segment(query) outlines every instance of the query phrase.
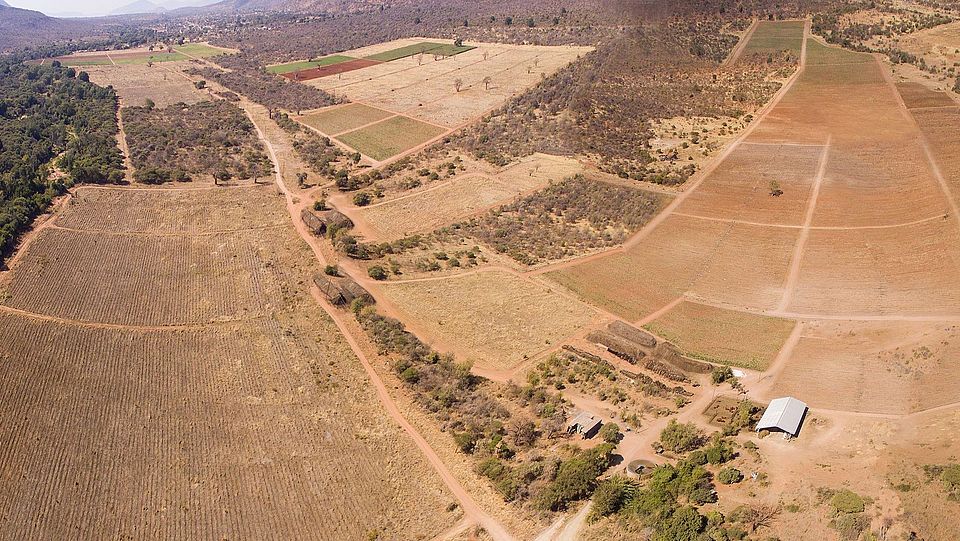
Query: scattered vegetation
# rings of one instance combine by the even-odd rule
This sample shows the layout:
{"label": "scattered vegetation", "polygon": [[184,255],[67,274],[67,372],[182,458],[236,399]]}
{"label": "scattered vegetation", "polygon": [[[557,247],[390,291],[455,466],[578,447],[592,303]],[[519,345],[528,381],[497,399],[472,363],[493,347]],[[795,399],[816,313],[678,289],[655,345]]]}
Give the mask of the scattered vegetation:
{"label": "scattered vegetation", "polygon": [[231,71],[218,70],[211,67],[205,67],[201,69],[192,69],[190,73],[212,80],[231,90],[271,109],[284,109],[288,111],[297,111],[316,108],[342,102],[340,100],[323,91],[311,86],[287,80],[270,73],[256,63],[237,55],[223,55],[216,58],[216,62]]}
{"label": "scattered vegetation", "polygon": [[206,101],[191,105],[177,104],[161,109],[153,107],[129,107],[122,110],[131,160],[137,169],[135,177],[138,181],[153,184],[171,180],[184,181],[197,174],[210,174],[219,182],[235,178],[262,178],[272,173],[272,164],[264,152],[250,121],[237,106],[222,100],[212,102]]}
{"label": "scattered vegetation", "polygon": [[610,247],[620,243],[650,220],[661,208],[666,198],[662,195],[634,188],[588,179],[577,175],[554,183],[536,193],[491,211],[480,217],[450,227],[451,232],[475,238],[508,255],[519,262],[530,265],[546,260],[560,259],[592,250]]}

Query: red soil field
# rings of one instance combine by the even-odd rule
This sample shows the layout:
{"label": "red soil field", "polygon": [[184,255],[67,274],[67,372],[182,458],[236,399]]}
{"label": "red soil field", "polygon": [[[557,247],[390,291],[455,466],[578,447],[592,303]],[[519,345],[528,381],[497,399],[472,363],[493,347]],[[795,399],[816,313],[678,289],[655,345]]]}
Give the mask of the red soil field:
{"label": "red soil field", "polygon": [[928,88],[922,84],[913,82],[901,82],[897,84],[897,89],[908,108],[951,107],[960,105],[958,102],[951,98],[947,93],[935,91]]}
{"label": "red soil field", "polygon": [[348,61],[289,73],[282,74],[282,76],[295,81],[303,81],[310,80],[364,68],[382,63],[379,61],[364,59],[356,59]]}
{"label": "red soil field", "polygon": [[923,110],[915,109],[911,111],[912,115],[929,143],[931,150],[950,189],[954,202],[960,204],[960,128],[960,107],[949,107],[947,108],[927,109]]}
{"label": "red soil field", "polygon": [[[697,189],[678,207],[678,212],[702,216],[786,225],[802,225],[823,149],[819,146],[775,145],[757,145],[747,144],[738,146]],[[770,196],[771,181],[776,181],[784,193],[777,197]]]}
{"label": "red soil field", "polygon": [[770,396],[794,396],[820,408],[872,413],[905,414],[955,402],[960,394],[960,379],[955,378],[960,332],[957,326],[938,323],[895,322],[815,322],[804,324],[801,338],[770,392]]}
{"label": "red soil field", "polygon": [[795,295],[789,309],[804,313],[839,315],[941,314],[946,315],[960,314],[960,245],[957,241],[957,225],[952,220],[938,218],[933,221],[895,228],[839,230],[815,230],[811,232],[802,263]]}

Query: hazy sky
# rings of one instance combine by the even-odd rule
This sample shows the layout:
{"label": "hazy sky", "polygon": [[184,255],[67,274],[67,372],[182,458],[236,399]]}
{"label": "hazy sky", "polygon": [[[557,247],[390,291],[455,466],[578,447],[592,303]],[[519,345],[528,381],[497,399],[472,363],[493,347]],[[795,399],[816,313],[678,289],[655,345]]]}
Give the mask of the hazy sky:
{"label": "hazy sky", "polygon": [[134,0],[70,0],[66,1],[62,0],[5,0],[9,5],[39,11],[47,14],[66,13],[74,12],[89,15],[100,15],[105,14],[116,8],[123,6],[132,2]]}

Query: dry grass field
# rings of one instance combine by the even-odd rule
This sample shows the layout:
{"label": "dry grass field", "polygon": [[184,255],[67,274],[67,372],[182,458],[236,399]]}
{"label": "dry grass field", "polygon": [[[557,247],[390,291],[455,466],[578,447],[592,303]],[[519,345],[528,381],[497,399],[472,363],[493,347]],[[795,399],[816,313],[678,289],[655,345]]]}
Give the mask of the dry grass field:
{"label": "dry grass field", "polygon": [[430,280],[385,283],[380,288],[391,304],[404,315],[404,320],[417,322],[414,328],[425,331],[424,339],[434,342],[439,349],[458,353],[462,359],[474,361],[479,367],[489,369],[510,369],[540,352],[557,346],[561,341],[582,329],[595,315],[591,309],[549,289],[509,273],[497,271],[476,273]]}
{"label": "dry grass field", "polygon": [[[453,128],[498,106],[520,91],[537,83],[543,73],[548,75],[589,51],[587,47],[554,47],[476,43],[467,43],[476,48],[450,56],[415,55],[329,77],[313,79],[307,83],[339,95],[346,95],[350,100],[418,118],[425,121]],[[390,50],[415,45],[420,41],[407,39],[342,53],[355,58],[375,56]],[[463,86],[458,92],[453,84],[459,79]],[[483,81],[489,76],[489,84]]]}
{"label": "dry grass field", "polygon": [[[453,499],[413,445],[387,415],[361,367],[332,322],[317,310],[304,289],[314,268],[310,253],[290,226],[272,227],[286,216],[282,200],[269,188],[238,189],[83,192],[64,214],[77,231],[46,228],[12,271],[12,303],[36,312],[25,316],[0,307],[0,477],[0,526],[7,535],[24,538],[111,537],[140,538],[266,538],[361,539],[376,531],[384,538],[431,538],[459,521],[460,511],[446,511]],[[255,234],[216,234],[239,210],[248,207],[266,229]],[[183,320],[201,324],[185,328],[162,327]],[[209,324],[224,315],[242,318],[232,323]],[[82,324],[57,318],[76,316],[92,321]],[[208,222],[197,213],[208,209]]]}
{"label": "dry grass field", "polygon": [[404,116],[395,116],[380,122],[345,133],[337,137],[338,140],[366,156],[378,161],[387,159],[423,144],[441,135],[447,130],[443,128]]}
{"label": "dry grass field", "polygon": [[159,235],[183,233],[210,234],[247,229],[263,229],[286,225],[289,219],[276,213],[276,191],[267,185],[250,189],[240,198],[230,190],[174,190],[80,187],[75,189],[66,210],[57,217],[57,225],[63,228],[121,233],[139,233]]}
{"label": "dry grass field", "polygon": [[955,202],[960,204],[960,132],[957,128],[960,123],[960,106],[920,110],[912,110],[911,113],[929,142],[931,150],[935,157]]}
{"label": "dry grass field", "polygon": [[359,128],[363,126],[395,116],[394,113],[373,107],[356,103],[351,103],[344,105],[331,107],[307,114],[297,118],[302,123],[323,133],[328,136],[333,136]]}
{"label": "dry grass field", "polygon": [[757,26],[743,50],[742,57],[746,58],[755,55],[760,55],[764,56],[786,50],[799,56],[803,40],[804,26],[805,22],[801,20],[793,21],[762,21],[757,22]]}
{"label": "dry grass field", "polygon": [[390,241],[418,232],[428,232],[509,200],[523,193],[545,186],[551,181],[556,181],[582,171],[582,165],[574,159],[537,154],[509,166],[492,175],[478,174],[459,176],[429,189],[359,209],[354,212],[372,236],[381,241]]}
{"label": "dry grass field", "polygon": [[791,320],[763,316],[708,306],[685,301],[679,304],[647,325],[648,329],[677,345],[686,355],[714,363],[732,365],[760,371],[765,370],[774,359],[797,323]]}
{"label": "dry grass field", "polygon": [[120,98],[122,106],[143,106],[149,98],[160,108],[179,102],[190,104],[200,101],[206,97],[207,93],[196,89],[192,82],[183,76],[180,71],[188,67],[191,62],[171,62],[149,66],[142,64],[106,65],[91,66],[85,69],[89,74],[92,81],[102,86],[114,86]]}

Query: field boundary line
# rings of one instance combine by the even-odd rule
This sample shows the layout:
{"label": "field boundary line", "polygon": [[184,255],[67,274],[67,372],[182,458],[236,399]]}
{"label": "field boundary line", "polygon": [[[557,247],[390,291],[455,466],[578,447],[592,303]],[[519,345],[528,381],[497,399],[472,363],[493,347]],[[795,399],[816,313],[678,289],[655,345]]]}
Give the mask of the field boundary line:
{"label": "field boundary line", "polygon": [[695,293],[688,292],[683,295],[685,300],[696,304],[757,315],[787,319],[816,321],[821,320],[827,321],[882,322],[918,322],[947,323],[960,323],[960,313],[954,314],[924,314],[906,315],[858,313],[847,314],[837,313],[818,313],[800,312],[752,307],[723,301],[714,300]]}
{"label": "field boundary line", "polygon": [[[892,229],[911,226],[950,217],[948,213],[942,213],[930,217],[904,222],[880,225],[846,226],[815,226],[811,225],[809,229],[815,231],[834,231]],[[732,218],[714,217],[690,213],[676,212],[675,215],[700,220],[739,224],[760,227],[787,229],[803,229],[805,225],[799,224],[795,225],[741,220]]]}
{"label": "field boundary line", "polygon": [[932,106],[912,107],[907,107],[907,111],[923,111],[928,110],[947,109],[960,108],[960,103],[955,103],[951,105]]}
{"label": "field boundary line", "polygon": [[810,233],[819,196],[825,175],[829,157],[832,135],[828,135],[827,141],[823,148],[819,162],[817,172],[808,202],[804,222],[793,251],[790,268],[784,286],[784,291],[777,309],[785,310],[792,299],[793,292],[797,285],[806,246]]}
{"label": "field boundary line", "polygon": [[764,371],[760,372],[758,379],[751,385],[746,386],[746,390],[765,399],[769,397],[769,393],[791,357],[794,350],[803,336],[804,326],[804,321],[798,320],[794,322],[794,327],[782,345],[776,356]]}
{"label": "field boundary line", "polygon": [[330,137],[334,138],[354,131],[363,129],[391,119],[401,115],[390,111],[383,110],[391,114],[390,116],[364,124],[360,126],[339,132],[330,136]]}
{"label": "field boundary line", "polygon": [[180,237],[201,237],[221,235],[284,228],[289,227],[289,222],[284,223],[233,229],[216,230],[197,232],[164,232],[142,231],[120,231],[105,229],[85,229],[60,226],[55,223],[50,225],[48,228],[84,234],[90,234],[116,236],[147,237],[157,238]]}
{"label": "field boundary line", "polygon": [[654,321],[674,308],[683,302],[685,299],[683,295],[681,296],[644,317],[633,324],[635,326],[642,327]]}
{"label": "field boundary line", "polygon": [[738,61],[743,52],[759,25],[759,19],[754,18],[743,36],[721,65],[724,66],[729,66]]}
{"label": "field boundary line", "polygon": [[73,319],[39,313],[0,304],[0,312],[46,322],[57,323],[70,326],[114,330],[149,332],[195,330],[201,330],[212,327],[255,321],[267,317],[265,313],[248,317],[216,319],[204,322],[162,325],[137,325],[113,323]]}

